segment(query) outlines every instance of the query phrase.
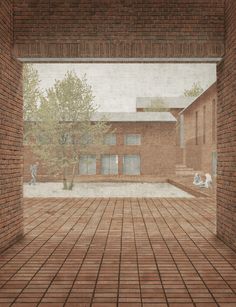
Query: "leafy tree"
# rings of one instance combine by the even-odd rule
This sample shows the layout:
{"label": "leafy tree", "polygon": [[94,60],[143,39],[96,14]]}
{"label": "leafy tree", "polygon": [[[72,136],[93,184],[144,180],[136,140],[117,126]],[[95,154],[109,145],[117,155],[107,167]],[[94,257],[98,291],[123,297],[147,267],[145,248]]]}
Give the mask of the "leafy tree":
{"label": "leafy tree", "polygon": [[32,64],[25,64],[23,68],[23,95],[24,105],[23,109],[24,113],[23,113],[25,122],[26,121],[33,120],[35,119],[39,103],[40,103],[41,95],[41,91],[39,86],[40,82],[37,70],[34,68]]}
{"label": "leafy tree", "polygon": [[189,89],[184,90],[184,96],[189,97],[196,97],[200,95],[200,94],[205,90],[201,87],[200,82],[196,82],[194,83],[193,83],[192,87]]}
{"label": "leafy tree", "polygon": [[31,143],[33,151],[44,163],[52,173],[62,174],[63,178],[63,189],[73,189],[75,174],[81,153],[86,153],[92,146],[97,148],[103,144],[103,136],[110,128],[104,120],[93,123],[92,118],[97,109],[93,102],[94,99],[91,88],[88,84],[85,75],[81,80],[74,72],[68,71],[63,80],[56,80],[54,86],[47,90],[46,96],[42,100],[42,102],[38,111],[37,118],[32,128]]}

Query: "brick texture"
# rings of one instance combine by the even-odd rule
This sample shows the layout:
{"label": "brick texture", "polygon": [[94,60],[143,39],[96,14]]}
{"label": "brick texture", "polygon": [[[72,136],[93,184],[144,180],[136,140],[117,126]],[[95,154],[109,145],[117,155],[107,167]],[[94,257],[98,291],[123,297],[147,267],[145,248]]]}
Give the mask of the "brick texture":
{"label": "brick texture", "polygon": [[236,270],[235,263],[236,253],[215,237],[215,201],[209,198],[187,199],[131,199],[125,198],[101,199],[65,199],[46,198],[42,199],[26,199],[24,205],[26,238],[4,253],[0,259],[0,307],[7,307],[150,307],[236,307]]}
{"label": "brick texture", "polygon": [[[112,146],[107,146],[101,149],[94,147],[88,150],[88,154],[97,154],[97,175],[101,175],[101,163],[100,159],[102,154],[118,155],[119,162],[118,175],[109,176],[109,178],[114,177],[114,179],[119,175],[123,175],[122,167],[123,155],[140,155],[141,175],[151,175],[161,177],[166,177],[175,174],[176,154],[177,147],[175,140],[175,123],[146,123],[138,122],[132,123],[128,122],[122,123],[112,123],[111,129],[116,135],[116,145]],[[24,145],[24,181],[30,181],[30,164],[34,163],[37,159],[40,163],[38,178],[39,181],[51,181],[61,179],[61,176],[53,176],[48,174],[48,167],[43,167],[43,163],[33,155],[28,145]],[[139,134],[141,137],[141,145],[124,145],[124,139],[126,134]],[[94,180],[95,175],[89,176]]]}
{"label": "brick texture", "polygon": [[12,57],[11,53],[13,34],[13,18],[11,1],[4,0],[0,2],[0,92],[0,252],[7,247],[22,235],[22,157],[22,99],[21,64]]}
{"label": "brick texture", "polygon": [[225,15],[226,13],[226,52],[224,58],[218,66],[218,178],[217,201],[217,230],[218,236],[228,243],[231,246],[236,249],[236,153],[236,85],[236,18],[236,2],[227,0],[226,3]]}
{"label": "brick texture", "polygon": [[[208,89],[198,98],[183,112],[184,120],[184,130],[185,146],[183,154],[184,156],[184,163],[187,166],[192,168],[197,171],[202,171],[205,173],[212,173],[212,152],[216,152],[216,131],[215,127],[216,121],[215,122],[216,112],[215,107],[217,103],[217,91],[216,84],[214,84]],[[198,115],[198,119],[197,130],[198,130],[197,145],[196,142],[196,111]],[[205,108],[205,121],[204,118],[204,106]]]}
{"label": "brick texture", "polygon": [[83,0],[79,1],[69,0],[25,0],[23,1],[15,1],[14,5],[15,39],[14,50],[16,57],[151,57],[214,57],[222,56],[224,51],[224,0],[170,0],[166,1],[160,0],[133,1],[127,0]]}
{"label": "brick texture", "polygon": [[[218,146],[219,160],[218,167],[217,222],[218,236],[236,248],[236,167],[235,148],[236,106],[235,101],[236,81],[236,0],[206,0],[132,1],[99,0],[94,1],[52,0],[26,0],[14,2],[15,9],[14,54],[19,57],[209,57],[225,55],[223,60],[218,66]],[[1,68],[0,91],[0,134],[0,166],[1,170],[0,189],[1,214],[0,227],[0,249],[7,247],[21,232],[21,204],[22,122],[21,71],[21,65],[11,57],[12,37],[12,0],[1,0],[0,5],[0,62]],[[226,36],[224,39],[224,24],[226,28]]]}

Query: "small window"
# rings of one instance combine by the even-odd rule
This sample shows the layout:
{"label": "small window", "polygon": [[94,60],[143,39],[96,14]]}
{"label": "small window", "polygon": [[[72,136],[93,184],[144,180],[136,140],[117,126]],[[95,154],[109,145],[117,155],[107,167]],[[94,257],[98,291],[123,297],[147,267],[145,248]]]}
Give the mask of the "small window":
{"label": "small window", "polygon": [[69,133],[65,133],[60,136],[59,143],[60,145],[64,145],[73,144],[73,140],[70,134]]}
{"label": "small window", "polygon": [[79,174],[82,175],[95,175],[96,173],[96,155],[81,155],[79,161]]}
{"label": "small window", "polygon": [[214,145],[216,142],[216,127],[217,111],[216,101],[215,98],[212,102],[212,141]]}
{"label": "small window", "polygon": [[179,124],[179,134],[180,148],[184,148],[185,147],[184,132],[184,115],[182,114],[180,115]]}
{"label": "small window", "polygon": [[195,114],[195,145],[198,145],[198,111],[196,111]]}
{"label": "small window", "polygon": [[82,145],[88,145],[93,144],[93,140],[91,135],[87,134],[85,134],[81,136],[80,139],[79,144]]}
{"label": "small window", "polygon": [[101,173],[105,175],[113,175],[118,174],[118,155],[102,155],[101,160]]}
{"label": "small window", "polygon": [[127,134],[126,136],[125,134],[125,139],[124,141],[125,145],[140,145],[141,143],[141,135],[139,134]]}
{"label": "small window", "polygon": [[206,144],[206,106],[203,106],[203,144]]}
{"label": "small window", "polygon": [[114,134],[107,134],[106,136],[105,134],[104,140],[104,144],[107,145],[116,145],[116,135]]}

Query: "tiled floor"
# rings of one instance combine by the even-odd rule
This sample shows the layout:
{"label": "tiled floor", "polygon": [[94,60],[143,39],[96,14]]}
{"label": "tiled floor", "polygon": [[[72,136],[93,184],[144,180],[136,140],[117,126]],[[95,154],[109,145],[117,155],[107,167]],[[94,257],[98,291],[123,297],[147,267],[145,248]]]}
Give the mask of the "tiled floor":
{"label": "tiled floor", "polygon": [[236,253],[215,237],[215,205],[213,200],[204,198],[182,199],[52,199],[25,199],[25,238],[0,256],[0,306],[32,307],[36,306],[63,307],[107,307],[118,306],[122,307],[145,306],[195,307],[236,306]]}

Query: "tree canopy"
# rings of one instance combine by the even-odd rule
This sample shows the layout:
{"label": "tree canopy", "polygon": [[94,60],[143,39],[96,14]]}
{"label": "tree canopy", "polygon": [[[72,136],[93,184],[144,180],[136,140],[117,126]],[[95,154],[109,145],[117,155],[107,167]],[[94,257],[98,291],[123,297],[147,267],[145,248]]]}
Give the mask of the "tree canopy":
{"label": "tree canopy", "polygon": [[34,120],[35,118],[42,94],[40,88],[40,83],[39,76],[37,71],[33,66],[32,64],[25,64],[23,68],[23,98],[24,102],[23,113],[24,119],[25,121]]}
{"label": "tree canopy", "polygon": [[[94,97],[92,93],[91,86],[87,84],[86,76],[80,79],[74,72],[68,71],[63,80],[56,80],[54,85],[46,91],[46,95],[41,98],[41,103],[38,109],[36,119],[32,124],[30,140],[32,148],[34,152],[44,163],[48,168],[51,173],[63,174],[64,189],[72,189],[74,180],[75,174],[81,154],[87,152],[90,147],[96,144],[96,148],[103,145],[103,136],[111,127],[104,121],[95,122],[91,120],[97,108],[94,104]],[[68,178],[70,178],[70,182],[68,186]]]}

